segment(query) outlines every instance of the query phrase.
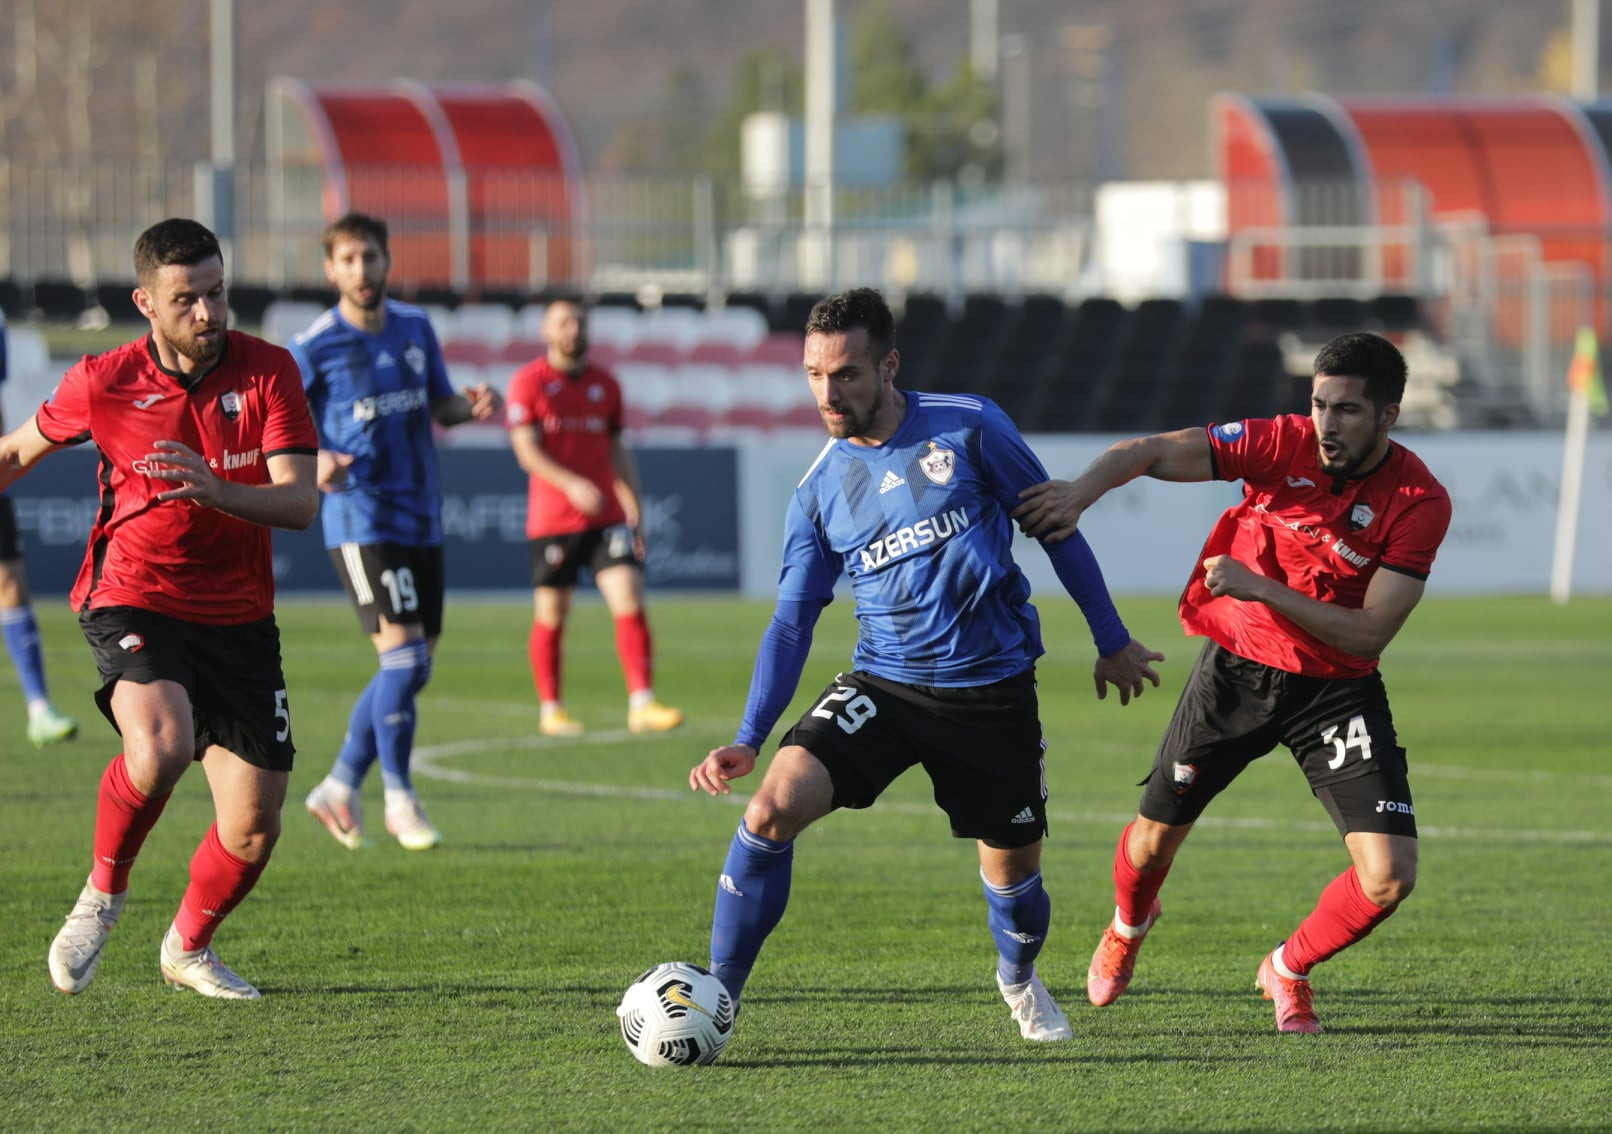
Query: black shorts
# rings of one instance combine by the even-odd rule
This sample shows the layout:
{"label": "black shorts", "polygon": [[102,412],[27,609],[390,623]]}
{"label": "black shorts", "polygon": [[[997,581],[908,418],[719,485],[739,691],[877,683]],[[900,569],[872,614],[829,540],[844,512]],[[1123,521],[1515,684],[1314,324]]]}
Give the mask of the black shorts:
{"label": "black shorts", "polygon": [[16,560],[22,557],[22,544],[17,525],[14,503],[6,496],[0,493],[0,561]]}
{"label": "black shorts", "polygon": [[1253,761],[1281,744],[1287,746],[1342,833],[1357,831],[1415,835],[1414,813],[1408,785],[1405,752],[1398,744],[1383,682],[1377,672],[1360,678],[1322,678],[1293,674],[1242,658],[1210,640],[1199,655],[1160,746],[1143,792],[1140,813],[1147,818],[1174,826],[1189,823]]}
{"label": "black shorts", "polygon": [[390,543],[367,544],[345,543],[328,550],[334,567],[356,609],[361,626],[371,635],[379,631],[382,617],[396,625],[421,625],[427,638],[437,638],[442,630],[445,586],[444,555],[442,546],[416,547]]}
{"label": "black shorts", "polygon": [[594,575],[607,568],[620,565],[643,566],[636,550],[632,527],[623,524],[587,531],[533,539],[530,546],[532,586],[572,588],[578,584],[581,569],[585,567]]}
{"label": "black shorts", "polygon": [[121,679],[144,685],[156,680],[171,680],[184,687],[191,701],[197,759],[213,744],[226,748],[251,764],[272,771],[291,771],[294,752],[286,687],[281,664],[278,629],[273,616],[243,625],[219,626],[190,622],[130,606],[88,610],[80,614],[81,628],[94,653],[102,683],[95,699],[104,716],[117,728],[111,708],[112,690]]}
{"label": "black shorts", "polygon": [[898,684],[861,672],[838,675],[780,743],[803,746],[827,768],[834,786],[833,808],[868,808],[899,775],[915,764],[922,764],[933,785],[935,801],[950,819],[953,836],[981,840],[1001,850],[1027,846],[1041,839],[1047,830],[1044,744],[1033,670],[989,685],[957,689]]}

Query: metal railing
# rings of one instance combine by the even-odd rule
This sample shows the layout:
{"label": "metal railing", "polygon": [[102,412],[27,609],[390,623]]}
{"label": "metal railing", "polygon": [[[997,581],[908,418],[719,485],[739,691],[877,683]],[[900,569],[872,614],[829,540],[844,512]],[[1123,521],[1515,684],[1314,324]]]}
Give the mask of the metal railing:
{"label": "metal railing", "polygon": [[[1042,291],[1073,301],[1104,293],[1102,243],[1120,234],[1104,232],[1091,186],[989,185],[966,190],[950,183],[836,190],[830,209],[808,208],[809,187],[755,188],[736,179],[592,176],[579,185],[528,173],[486,174],[453,188],[416,170],[349,168],[348,193],[388,220],[393,232],[395,290],[405,294],[418,287],[528,295],[556,289],[610,292],[653,290],[701,294],[823,292],[860,284],[941,294],[957,304],[970,292],[1012,297]],[[1582,265],[1547,262],[1536,236],[1493,232],[1482,217],[1430,219],[1426,193],[1412,183],[1366,196],[1357,184],[1299,185],[1279,203],[1259,187],[1228,187],[1229,211],[1298,218],[1297,224],[1236,227],[1224,244],[1222,273],[1186,286],[1248,297],[1358,297],[1403,293],[1416,296],[1434,335],[1458,360],[1466,401],[1496,421],[1555,421],[1563,411],[1562,376],[1578,325],[1607,326],[1607,282]],[[0,280],[128,284],[130,246],[141,229],[165,215],[191,215],[208,222],[211,169],[161,161],[32,164],[0,157]],[[232,179],[234,231],[228,252],[231,279],[281,289],[324,286],[319,238],[332,189],[316,170],[240,166]],[[450,188],[468,202],[469,223],[449,230],[438,205]],[[1612,233],[1571,234],[1607,249],[1602,262],[1612,264]]]}

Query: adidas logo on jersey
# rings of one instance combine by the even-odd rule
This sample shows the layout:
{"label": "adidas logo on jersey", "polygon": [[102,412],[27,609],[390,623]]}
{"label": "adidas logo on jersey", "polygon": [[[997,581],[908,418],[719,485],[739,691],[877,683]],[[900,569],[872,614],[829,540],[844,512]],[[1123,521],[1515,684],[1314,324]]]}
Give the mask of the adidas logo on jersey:
{"label": "adidas logo on jersey", "polygon": [[888,470],[885,475],[880,485],[879,491],[881,495],[886,493],[898,487],[905,485],[906,481],[893,470]]}
{"label": "adidas logo on jersey", "polygon": [[1034,823],[1036,820],[1033,810],[1027,806],[1012,818],[1011,823],[1016,825],[1021,824]]}

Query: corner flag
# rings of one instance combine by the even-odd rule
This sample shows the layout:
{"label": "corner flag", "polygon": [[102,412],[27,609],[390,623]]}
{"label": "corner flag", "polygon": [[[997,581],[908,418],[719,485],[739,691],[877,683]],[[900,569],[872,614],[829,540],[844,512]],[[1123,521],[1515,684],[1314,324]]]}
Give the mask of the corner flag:
{"label": "corner flag", "polygon": [[1584,469],[1587,453],[1589,416],[1608,414],[1608,403],[1598,356],[1598,342],[1593,328],[1586,326],[1577,331],[1574,353],[1567,372],[1569,393],[1562,476],[1558,500],[1557,527],[1550,588],[1551,597],[1558,604],[1565,604],[1570,597],[1573,563]]}
{"label": "corner flag", "polygon": [[1580,327],[1576,337],[1574,353],[1568,369],[1568,387],[1572,394],[1585,396],[1590,411],[1597,416],[1605,416],[1609,411],[1606,391],[1598,355],[1598,342],[1594,331],[1590,326]]}

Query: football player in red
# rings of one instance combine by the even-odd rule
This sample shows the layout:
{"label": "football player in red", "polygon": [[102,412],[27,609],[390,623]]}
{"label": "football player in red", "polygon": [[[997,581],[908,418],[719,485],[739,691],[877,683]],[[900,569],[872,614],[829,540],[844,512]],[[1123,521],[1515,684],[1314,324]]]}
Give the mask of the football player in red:
{"label": "football player in red", "polygon": [[527,533],[530,543],[535,616],[529,635],[529,655],[540,706],[540,732],[552,736],[573,736],[583,732],[583,724],[568,712],[561,697],[561,651],[565,624],[582,568],[589,570],[614,620],[616,646],[628,691],[628,728],[635,733],[667,731],[682,723],[682,711],[656,701],[652,686],[652,643],[644,602],[641,500],[635,463],[622,437],[623,409],[621,389],[611,373],[587,361],[587,315],[579,303],[558,299],[547,306],[541,328],[547,352],[512,376],[507,399],[507,422],[516,459],[529,478]]}
{"label": "football player in red", "polygon": [[1347,334],[1328,343],[1315,359],[1309,419],[1299,414],[1175,431],[1116,443],[1072,482],[1050,481],[1026,490],[1015,514],[1026,534],[1058,540],[1073,533],[1083,512],[1106,493],[1142,475],[1165,481],[1242,480],[1244,499],[1223,514],[1208,538],[1179,605],[1185,632],[1207,637],[1145,783],[1138,814],[1119,839],[1113,869],[1118,906],[1088,969],[1088,995],[1097,1006],[1113,1003],[1130,983],[1141,942],[1159,915],[1158,892],[1178,850],[1207,804],[1256,758],[1287,745],[1342,836],[1352,864],[1323,889],[1315,909],[1259,965],[1255,984],[1274,1004],[1279,1032],[1319,1032],[1308,978],[1313,967],[1367,936],[1412,891],[1417,869],[1416,826],[1404,751],[1398,741],[1377,661],[1423,595],[1426,579],[1452,516],[1449,495],[1418,457],[1389,438],[1406,382],[1405,360],[1391,342],[1372,334]]}
{"label": "football player in red", "polygon": [[223,999],[256,999],[259,991],[224,965],[209,945],[220,923],[253,888],[277,840],[294,750],[275,619],[270,528],[305,529],[317,515],[316,437],[296,364],[287,350],[228,329],[223,257],[215,235],[193,220],[169,219],[149,228],[135,243],[135,304],[150,324],[148,336],[75,365],[32,419],[0,440],[0,490],[56,449],[89,441],[98,449],[100,508],[71,598],[103,681],[96,702],[122,737],[124,749],[107,767],[99,787],[92,872],[47,955],[51,979],[62,992],[77,993],[89,986],[124,903],[135,858],[183,774],[199,761],[211,788],[216,818],[191,860],[189,885],[159,951],[160,972],[172,984]]}

